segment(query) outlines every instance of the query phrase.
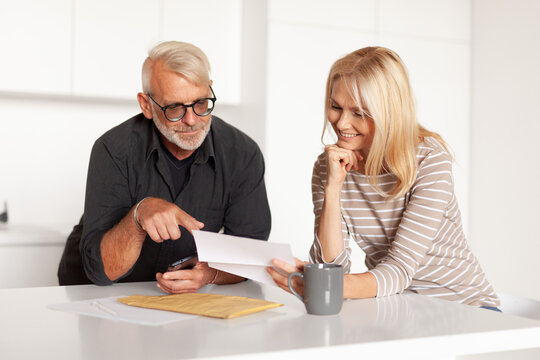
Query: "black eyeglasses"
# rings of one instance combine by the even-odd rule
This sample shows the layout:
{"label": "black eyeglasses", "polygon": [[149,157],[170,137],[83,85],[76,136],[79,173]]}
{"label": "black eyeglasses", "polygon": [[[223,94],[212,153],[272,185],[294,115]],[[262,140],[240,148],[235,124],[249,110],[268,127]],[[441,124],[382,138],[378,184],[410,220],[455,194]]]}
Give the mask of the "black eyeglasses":
{"label": "black eyeglasses", "polygon": [[163,107],[154,100],[150,94],[146,94],[156,106],[160,108],[163,112],[166,118],[170,121],[175,122],[180,120],[186,115],[187,109],[191,107],[194,113],[199,116],[205,116],[209,114],[213,111],[214,106],[217,99],[211,86],[210,85],[210,89],[213,97],[200,99],[191,104],[174,103]]}

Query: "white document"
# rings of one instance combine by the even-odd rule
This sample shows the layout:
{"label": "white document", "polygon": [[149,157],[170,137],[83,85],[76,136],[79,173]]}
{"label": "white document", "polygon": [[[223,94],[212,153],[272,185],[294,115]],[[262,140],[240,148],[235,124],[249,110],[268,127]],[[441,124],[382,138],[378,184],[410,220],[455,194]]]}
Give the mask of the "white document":
{"label": "white document", "polygon": [[48,306],[49,309],[75,313],[83,315],[91,316],[113,320],[145,325],[159,326],[178,321],[190,319],[198,315],[185,314],[174,312],[157,310],[131,306],[118,302],[117,299],[127,296],[114,296],[114,297],[86,300],[57,304],[52,304]]}
{"label": "white document", "polygon": [[196,244],[199,261],[208,262],[210,267],[234,274],[267,284],[277,286],[272,278],[266,271],[266,267],[271,266],[272,259],[278,258],[291,264],[295,264],[290,245],[282,243],[276,243],[204,231],[194,230],[193,234]]}

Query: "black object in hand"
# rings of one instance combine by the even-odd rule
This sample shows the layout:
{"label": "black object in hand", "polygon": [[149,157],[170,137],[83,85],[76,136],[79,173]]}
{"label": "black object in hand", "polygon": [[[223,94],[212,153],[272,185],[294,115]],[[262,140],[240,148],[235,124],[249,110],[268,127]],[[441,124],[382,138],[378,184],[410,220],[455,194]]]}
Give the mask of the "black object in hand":
{"label": "black object in hand", "polygon": [[175,271],[183,269],[190,269],[194,266],[195,266],[198,261],[198,258],[196,254],[195,254],[179,260],[171,264],[168,268],[167,272]]}

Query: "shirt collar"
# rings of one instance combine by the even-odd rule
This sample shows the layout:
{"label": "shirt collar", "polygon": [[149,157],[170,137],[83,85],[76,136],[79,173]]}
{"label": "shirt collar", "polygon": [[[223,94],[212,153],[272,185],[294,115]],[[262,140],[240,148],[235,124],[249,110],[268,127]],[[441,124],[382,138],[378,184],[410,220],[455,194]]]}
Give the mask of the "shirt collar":
{"label": "shirt collar", "polygon": [[215,157],[213,137],[213,126],[211,125],[208,133],[205,139],[199,148],[197,152],[196,157],[194,161],[196,163],[204,163],[208,162],[210,157],[214,158]]}

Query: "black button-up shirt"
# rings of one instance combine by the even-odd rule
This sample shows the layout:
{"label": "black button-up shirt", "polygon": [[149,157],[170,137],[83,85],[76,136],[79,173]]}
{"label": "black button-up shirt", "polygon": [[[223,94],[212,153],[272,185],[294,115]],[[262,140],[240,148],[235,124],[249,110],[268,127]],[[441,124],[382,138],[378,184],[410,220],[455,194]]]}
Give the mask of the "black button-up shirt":
{"label": "black button-up shirt", "polygon": [[[103,285],[112,283],[105,274],[100,251],[100,245],[103,235],[123,218],[137,202],[146,197],[158,197],[174,203],[193,217],[205,224],[203,230],[217,232],[223,228],[224,233],[264,240],[269,237],[271,220],[264,180],[264,162],[262,154],[256,143],[242,132],[214,116],[209,133],[201,146],[195,154],[188,181],[177,197],[165,151],[160,145],[158,132],[152,121],[139,114],[109,131],[97,140],[92,150],[88,173],[80,250],[85,273],[92,282]],[[155,281],[155,273],[166,271],[168,264],[193,253],[195,246],[192,236],[186,229],[181,228],[181,239],[157,243],[146,237],[139,257],[136,263],[119,281]]]}

